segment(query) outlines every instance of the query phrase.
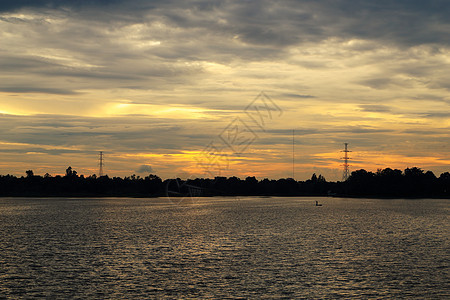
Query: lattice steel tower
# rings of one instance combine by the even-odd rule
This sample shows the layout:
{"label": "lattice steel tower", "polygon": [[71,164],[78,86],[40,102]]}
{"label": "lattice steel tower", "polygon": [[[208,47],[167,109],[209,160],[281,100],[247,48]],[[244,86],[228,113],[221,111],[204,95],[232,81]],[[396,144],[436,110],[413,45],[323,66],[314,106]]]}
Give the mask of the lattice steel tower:
{"label": "lattice steel tower", "polygon": [[344,157],[342,158],[344,161],[344,165],[343,163],[344,168],[343,172],[342,181],[346,181],[348,178],[350,174],[349,173],[349,166],[348,162],[350,158],[348,157],[348,153],[353,151],[349,151],[348,148],[348,143],[344,143],[345,147],[345,149],[340,152],[344,152]]}
{"label": "lattice steel tower", "polygon": [[104,164],[103,159],[103,153],[104,152],[100,151],[99,158],[99,177],[102,177],[104,175],[103,172],[103,168]]}
{"label": "lattice steel tower", "polygon": [[293,128],[292,133],[292,177],[295,181],[295,131]]}

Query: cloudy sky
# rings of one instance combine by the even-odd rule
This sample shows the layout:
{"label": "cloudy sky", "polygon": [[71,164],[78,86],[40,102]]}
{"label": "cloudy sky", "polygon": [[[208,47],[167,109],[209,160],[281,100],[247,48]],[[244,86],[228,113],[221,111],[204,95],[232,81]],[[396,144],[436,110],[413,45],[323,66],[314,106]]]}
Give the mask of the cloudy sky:
{"label": "cloudy sky", "polygon": [[26,169],[33,169],[36,174],[62,174],[69,165],[81,174],[90,175],[98,172],[98,152],[105,151],[105,172],[111,176],[147,175],[151,172],[164,178],[173,177],[230,175],[276,178],[292,177],[292,130],[295,130],[295,176],[299,181],[309,178],[313,172],[322,174],[329,180],[341,180],[343,143],[348,141],[352,159],[351,169],[403,168],[416,166],[439,173],[450,170],[450,2],[446,0],[384,0],[214,1],[192,0],[181,1],[105,0],[76,1],[38,0],[2,0],[0,6],[0,174],[24,175]]}

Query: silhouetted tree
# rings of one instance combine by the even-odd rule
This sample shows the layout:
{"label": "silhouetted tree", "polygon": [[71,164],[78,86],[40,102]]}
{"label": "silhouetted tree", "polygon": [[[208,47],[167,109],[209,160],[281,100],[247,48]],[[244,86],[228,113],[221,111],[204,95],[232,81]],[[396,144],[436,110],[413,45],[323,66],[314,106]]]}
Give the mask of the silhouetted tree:
{"label": "silhouetted tree", "polygon": [[325,183],[326,181],[325,177],[320,174],[319,175],[317,181],[321,183]]}
{"label": "silhouetted tree", "polygon": [[66,175],[64,176],[68,177],[72,177],[73,173],[72,168],[70,165],[66,170]]}
{"label": "silhouetted tree", "polygon": [[347,181],[348,185],[348,193],[355,195],[372,195],[374,192],[374,173],[368,172],[364,169],[360,169],[351,173],[351,174]]}

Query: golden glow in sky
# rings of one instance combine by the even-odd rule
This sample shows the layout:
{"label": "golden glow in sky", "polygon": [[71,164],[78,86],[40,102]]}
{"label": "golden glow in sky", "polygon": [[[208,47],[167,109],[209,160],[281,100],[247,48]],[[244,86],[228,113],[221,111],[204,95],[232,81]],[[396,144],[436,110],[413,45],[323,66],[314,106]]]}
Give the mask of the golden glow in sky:
{"label": "golden glow in sky", "polygon": [[[88,5],[74,5],[69,1],[51,2],[24,6],[7,1],[0,5],[0,174],[24,174],[25,170],[33,169],[36,174],[62,174],[69,164],[80,174],[97,174],[99,150],[105,153],[105,171],[111,176],[125,176],[149,170],[162,177],[256,176],[260,178],[284,178],[292,176],[292,130],[295,130],[295,179],[305,180],[313,173],[324,175],[327,180],[340,180],[342,172],[341,150],[347,141],[351,151],[351,170],[364,169],[419,167],[439,174],[450,169],[450,84],[450,61],[448,3],[435,8],[422,1],[382,4],[364,0],[350,6],[347,1],[278,1],[253,1],[209,3],[186,1],[175,3],[156,3],[150,7],[139,1],[93,1]],[[270,109],[261,102],[256,122],[248,113],[248,107],[263,91]]]}

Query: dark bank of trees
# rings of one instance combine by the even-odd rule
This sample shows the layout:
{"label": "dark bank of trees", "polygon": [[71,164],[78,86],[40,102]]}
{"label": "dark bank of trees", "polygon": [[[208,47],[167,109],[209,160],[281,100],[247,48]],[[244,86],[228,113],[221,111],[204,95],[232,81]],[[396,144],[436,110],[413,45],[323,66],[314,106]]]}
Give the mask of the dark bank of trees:
{"label": "dark bank of trees", "polygon": [[141,177],[134,175],[125,178],[102,176],[102,177],[78,175],[76,171],[69,167],[64,176],[52,176],[48,173],[43,176],[35,175],[32,170],[26,171],[26,176],[18,177],[10,175],[0,176],[0,196],[47,197],[59,196],[64,197],[100,197],[111,196],[120,197],[197,196],[325,196],[376,197],[396,198],[403,197],[429,197],[450,198],[450,173],[446,172],[437,177],[430,171],[425,172],[419,168],[409,168],[403,171],[386,168],[373,173],[362,169],[353,172],[346,182],[329,182],[321,175],[313,174],[310,180],[302,181],[296,181],[290,178],[274,180],[266,179],[258,180],[254,177],[249,177],[242,179],[235,177],[217,177],[213,179],[205,179],[201,178],[185,180],[177,179],[171,179],[163,180],[155,175]]}
{"label": "dark bank of trees", "polygon": [[352,196],[364,196],[391,197],[395,198],[400,197],[441,197],[450,198],[450,172],[443,173],[438,177],[431,171],[425,171],[416,167],[405,169],[403,173],[401,170],[395,170],[388,168],[379,170],[375,173],[364,170],[360,170],[353,172],[347,181],[340,186],[340,192],[344,194],[348,194]]}
{"label": "dark bank of trees", "polygon": [[26,197],[30,196],[49,197],[57,196],[74,197],[95,196],[99,197],[110,196],[138,196],[159,196],[162,189],[163,182],[157,175],[150,175],[144,178],[134,175],[122,178],[118,177],[111,178],[107,176],[98,177],[94,175],[87,177],[80,175],[70,167],[68,167],[64,176],[52,176],[47,173],[43,177],[34,175],[32,170],[26,171],[26,177],[22,177],[18,178],[10,175],[0,176],[0,196],[22,196]]}

